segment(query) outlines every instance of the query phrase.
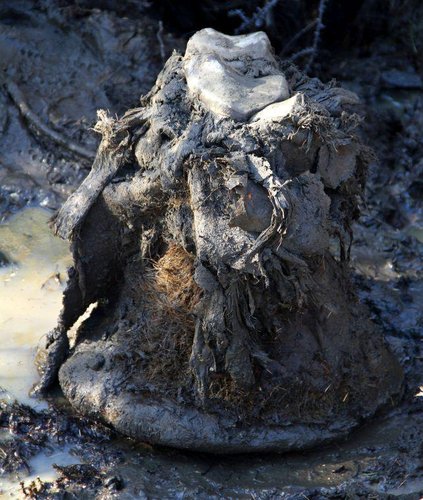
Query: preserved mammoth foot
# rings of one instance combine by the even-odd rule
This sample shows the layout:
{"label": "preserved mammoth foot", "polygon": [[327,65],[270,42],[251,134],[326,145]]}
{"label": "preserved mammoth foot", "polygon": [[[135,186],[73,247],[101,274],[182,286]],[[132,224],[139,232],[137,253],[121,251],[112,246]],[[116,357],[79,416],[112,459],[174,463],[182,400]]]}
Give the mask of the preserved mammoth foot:
{"label": "preserved mammoth foot", "polygon": [[358,303],[349,275],[348,264],[352,220],[357,217],[357,199],[362,193],[368,154],[353,131],[360,121],[352,109],[359,99],[353,94],[306,77],[290,64],[277,62],[264,32],[232,38],[206,28],[190,38],[184,58],[176,53],[168,60],[152,91],[141,99],[141,106],[115,121],[101,113],[97,128],[104,136],[90,176],[63,206],[53,223],[60,236],[71,238],[75,265],[65,295],[61,323],[71,324],[94,301],[97,307],[79,329],[76,342],[59,370],[59,380],[66,397],[78,410],[106,421],[125,434],[150,442],[217,453],[301,449],[342,436],[402,393],[402,371],[364,307]]}

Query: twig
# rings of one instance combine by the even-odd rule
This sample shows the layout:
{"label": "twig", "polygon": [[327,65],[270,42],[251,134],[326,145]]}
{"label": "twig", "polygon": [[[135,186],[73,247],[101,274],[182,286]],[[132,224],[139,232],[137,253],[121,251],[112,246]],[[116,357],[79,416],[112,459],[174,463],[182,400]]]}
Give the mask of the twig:
{"label": "twig", "polygon": [[320,39],[321,32],[324,27],[322,20],[327,4],[327,0],[320,0],[319,4],[318,15],[316,21],[316,28],[314,34],[311,54],[307,64],[305,67],[305,72],[308,72],[315,59],[317,52]]}
{"label": "twig", "polygon": [[282,55],[286,54],[293,45],[304,35],[309,31],[316,26],[317,20],[318,19],[314,19],[291,38],[285,45],[282,51],[281,50],[281,55]]}
{"label": "twig", "polygon": [[159,43],[161,59],[162,59],[162,63],[165,59],[165,54],[166,56],[164,43],[163,39],[163,35],[164,29],[162,20],[160,20],[159,23],[159,28],[157,34],[157,38]]}
{"label": "twig", "polygon": [[313,50],[312,47],[307,47],[295,53],[291,56],[290,56],[289,60],[293,62],[304,55],[311,54],[312,50]]}
{"label": "twig", "polygon": [[301,50],[293,54],[288,59],[293,62],[298,59],[306,55],[310,55],[308,61],[304,69],[305,72],[308,73],[316,57],[320,40],[321,32],[324,27],[322,20],[327,4],[327,0],[320,0],[318,10],[317,18],[297,33],[288,43],[283,52],[286,53],[289,47],[297,40],[314,26],[315,26],[312,45]]}
{"label": "twig", "polygon": [[50,128],[47,124],[43,123],[34,112],[30,109],[25,100],[24,96],[17,85],[9,80],[5,82],[5,87],[12,100],[18,108],[22,116],[40,132],[56,143],[64,147],[70,151],[82,157],[92,161],[96,154],[92,151],[79,145]]}
{"label": "twig", "polygon": [[403,481],[399,484],[398,488],[401,488],[407,481],[409,477],[409,476],[407,473]]}
{"label": "twig", "polygon": [[248,18],[242,9],[233,9],[228,12],[228,16],[231,17],[237,16],[240,18],[242,22],[240,26],[235,30],[235,34],[238,34],[251,24],[251,18]]}
{"label": "twig", "polygon": [[250,28],[250,27],[259,28],[266,24],[266,18],[279,1],[280,0],[267,0],[262,7],[257,7],[255,11],[250,18],[247,16],[242,9],[234,9],[229,11],[228,14],[230,17],[237,16],[241,19],[242,23],[235,31],[236,34],[238,34]]}

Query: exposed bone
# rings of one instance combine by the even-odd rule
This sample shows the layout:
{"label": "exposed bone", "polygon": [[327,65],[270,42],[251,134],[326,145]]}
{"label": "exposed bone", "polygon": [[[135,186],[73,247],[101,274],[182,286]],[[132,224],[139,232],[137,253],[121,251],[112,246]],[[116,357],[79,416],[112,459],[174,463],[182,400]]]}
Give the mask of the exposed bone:
{"label": "exposed bone", "polygon": [[277,69],[277,65],[272,53],[270,43],[266,35],[262,32],[234,37],[227,36],[208,28],[199,32],[191,38],[187,46],[184,65],[188,88],[192,97],[200,100],[207,109],[220,116],[226,116],[238,121],[245,121],[252,115],[274,102],[281,101],[289,97],[288,84],[283,74]]}

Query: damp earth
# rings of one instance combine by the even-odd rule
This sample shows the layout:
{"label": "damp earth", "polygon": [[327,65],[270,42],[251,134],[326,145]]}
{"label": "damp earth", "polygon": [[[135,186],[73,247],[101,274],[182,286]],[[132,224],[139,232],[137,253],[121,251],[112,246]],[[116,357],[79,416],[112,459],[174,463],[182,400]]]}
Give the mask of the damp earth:
{"label": "damp earth", "polygon": [[[79,8],[64,7],[55,2],[41,2],[35,8],[31,2],[3,2],[0,15],[0,53],[7,69],[0,95],[1,165],[0,212],[0,254],[1,314],[0,385],[2,389],[0,416],[0,492],[12,496],[59,497],[65,492],[88,498],[212,497],[301,498],[387,497],[420,498],[423,486],[422,320],[421,240],[422,231],[421,182],[423,145],[420,136],[423,102],[417,72],[410,67],[398,48],[397,60],[380,40],[373,43],[374,56],[350,51],[347,65],[341,51],[317,69],[322,79],[335,77],[361,97],[366,113],[365,136],[380,160],[370,164],[365,197],[359,221],[355,223],[351,260],[354,281],[361,301],[370,309],[373,321],[383,329],[385,339],[404,369],[406,385],[403,399],[342,440],[307,452],[274,455],[213,457],[206,454],[185,453],[133,441],[123,437],[101,423],[74,413],[56,386],[46,399],[28,398],[28,391],[38,379],[33,362],[39,339],[54,326],[58,315],[70,257],[66,243],[53,237],[47,223],[53,213],[76,188],[89,171],[91,161],[47,135],[33,122],[23,117],[9,82],[15,83],[36,117],[73,143],[94,154],[98,138],[91,132],[97,108],[106,108],[116,115],[137,104],[139,96],[149,90],[173,47],[183,52],[186,40],[180,30],[171,30],[166,19],[164,25],[149,12],[128,17],[125,12],[82,2]],[[67,71],[56,71],[61,64]]]}

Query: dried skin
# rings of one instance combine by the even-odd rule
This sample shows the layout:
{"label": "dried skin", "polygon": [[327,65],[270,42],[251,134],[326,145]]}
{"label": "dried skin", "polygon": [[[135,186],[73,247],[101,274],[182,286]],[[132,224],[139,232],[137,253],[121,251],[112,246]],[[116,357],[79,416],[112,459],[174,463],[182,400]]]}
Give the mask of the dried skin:
{"label": "dried skin", "polygon": [[[291,93],[299,96],[289,111],[264,110],[247,123],[222,117],[189,96],[184,59],[174,54],[167,62],[155,86],[138,107],[107,127],[99,153],[103,164],[117,166],[117,177],[107,184],[107,168],[92,172],[106,186],[98,197],[85,183],[61,210],[55,222],[61,233],[72,235],[75,265],[65,296],[59,331],[65,335],[72,318],[80,316],[90,302],[97,300],[101,304],[81,328],[77,347],[60,369],[60,384],[73,405],[87,412],[98,411],[103,418],[128,434],[166,444],[203,449],[209,445],[219,452],[247,449],[293,449],[317,441],[315,423],[322,440],[356,425],[362,416],[370,415],[401,391],[402,373],[364,309],[357,302],[348,271],[348,248],[368,155],[355,134],[356,117],[343,110],[342,94],[300,74],[293,66],[281,64],[276,70],[286,76]],[[299,442],[285,439],[291,425],[300,435]],[[338,258],[331,254],[331,243],[338,238],[341,250]],[[52,374],[67,354],[62,352],[48,372]],[[246,434],[234,435],[239,418]],[[239,58],[235,64],[253,64],[250,59]],[[86,196],[82,209],[74,201]],[[341,421],[337,431],[329,425]]]}

